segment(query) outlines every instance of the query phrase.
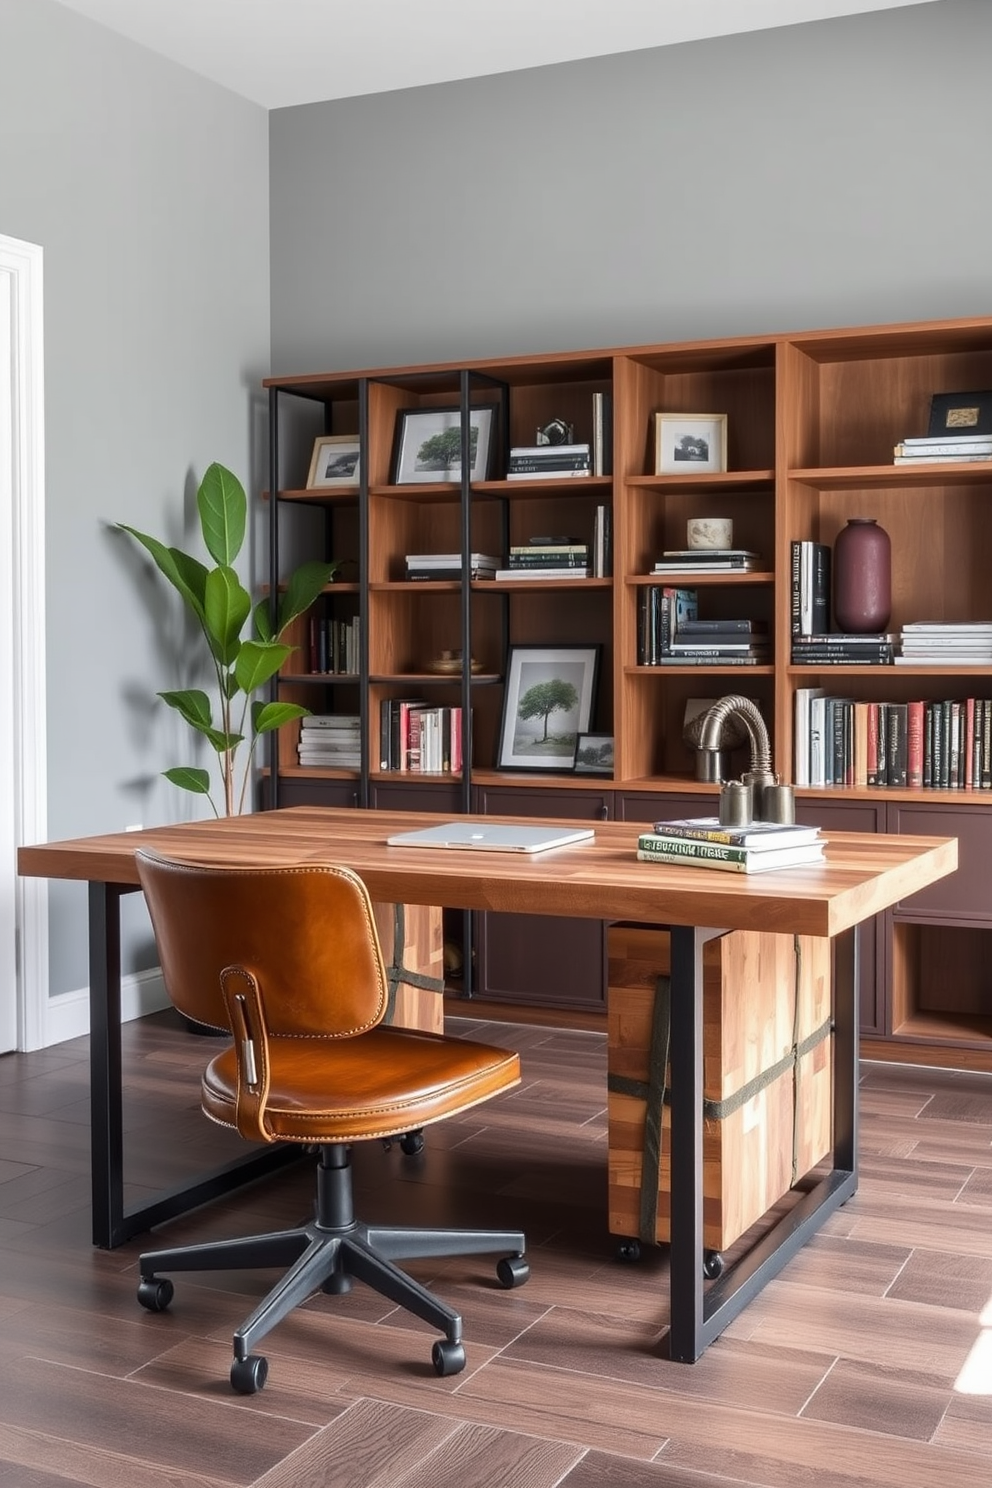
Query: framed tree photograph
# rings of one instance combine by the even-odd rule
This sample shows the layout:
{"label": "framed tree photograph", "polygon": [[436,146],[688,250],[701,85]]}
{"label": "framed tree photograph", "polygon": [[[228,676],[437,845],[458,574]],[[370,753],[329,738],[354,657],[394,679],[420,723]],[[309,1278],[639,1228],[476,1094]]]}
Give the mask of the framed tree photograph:
{"label": "framed tree photograph", "polygon": [[727,468],[727,414],[690,414],[656,413],[654,417],[655,425],[655,474],[673,474],[688,475],[705,472],[724,472]]}
{"label": "framed tree photograph", "polygon": [[614,738],[610,735],[591,733],[580,733],[577,737],[574,761],[574,773],[579,774],[597,776],[612,776],[614,768]]}
{"label": "framed tree photograph", "polygon": [[600,656],[600,645],[547,647],[520,645],[510,647],[496,767],[503,770],[526,770],[573,771],[578,736],[588,732],[593,711]]}
{"label": "framed tree photograph", "polygon": [[[461,408],[457,406],[398,410],[393,469],[393,484],[411,484],[460,481],[462,477]],[[492,467],[498,404],[473,405],[470,409],[469,451],[469,477],[473,482],[487,479]]]}
{"label": "framed tree photograph", "polygon": [[327,435],[316,438],[306,488],[315,489],[340,485],[357,485],[360,478],[360,443],[357,435]]}

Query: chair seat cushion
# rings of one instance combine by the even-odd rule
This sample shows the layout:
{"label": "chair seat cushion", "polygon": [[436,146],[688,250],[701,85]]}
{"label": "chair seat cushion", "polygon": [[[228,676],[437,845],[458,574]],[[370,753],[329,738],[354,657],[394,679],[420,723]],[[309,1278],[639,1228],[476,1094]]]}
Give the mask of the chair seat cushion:
{"label": "chair seat cushion", "polygon": [[[468,1108],[520,1083],[519,1055],[469,1040],[380,1026],[353,1038],[275,1037],[269,1040],[270,1081],[263,1119],[272,1139],[306,1142],[345,1142],[399,1135]],[[233,1045],[212,1059],[202,1078],[202,1102],[205,1113],[219,1123],[236,1127],[237,1067]]]}

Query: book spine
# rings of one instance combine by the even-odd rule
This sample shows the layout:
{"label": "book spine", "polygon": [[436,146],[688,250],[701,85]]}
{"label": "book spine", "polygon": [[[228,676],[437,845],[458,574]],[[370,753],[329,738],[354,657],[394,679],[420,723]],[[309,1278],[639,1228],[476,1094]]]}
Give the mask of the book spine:
{"label": "book spine", "polygon": [[873,787],[880,785],[879,772],[878,734],[879,730],[878,718],[879,704],[873,701],[868,704],[867,723],[866,756],[866,786]]}
{"label": "book spine", "polygon": [[891,787],[905,787],[907,783],[907,704],[891,704],[889,720],[887,784]]}
{"label": "book spine", "polygon": [[924,702],[920,700],[912,700],[907,705],[907,751],[906,782],[909,787],[923,787],[924,729]]}
{"label": "book spine", "polygon": [[651,861],[672,864],[682,864],[689,863],[693,866],[745,873],[747,872],[747,863],[703,858],[693,859],[681,854],[638,847],[636,855],[638,861]]}
{"label": "book spine", "polygon": [[790,601],[791,635],[796,636],[801,635],[802,597],[801,577],[802,573],[802,543],[795,539],[791,544],[791,584]]}
{"label": "book spine", "polygon": [[815,634],[830,632],[831,552],[829,545],[822,543],[813,543],[811,583],[812,587],[810,633]]}
{"label": "book spine", "polygon": [[647,851],[672,853],[678,858],[746,864],[749,857],[749,849],[731,844],[700,840],[649,832],[638,834],[638,847]]}
{"label": "book spine", "polygon": [[985,699],[983,706],[981,760],[981,782],[982,788],[992,788],[992,700]]}

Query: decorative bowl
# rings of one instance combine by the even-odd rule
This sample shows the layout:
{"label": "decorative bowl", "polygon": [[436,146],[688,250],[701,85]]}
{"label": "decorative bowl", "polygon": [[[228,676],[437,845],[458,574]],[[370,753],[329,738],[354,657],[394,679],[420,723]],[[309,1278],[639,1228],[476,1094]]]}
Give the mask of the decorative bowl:
{"label": "decorative bowl", "polygon": [[[463,670],[462,652],[458,651],[443,651],[428,662],[427,670],[432,673],[444,675],[460,675]],[[473,675],[482,671],[482,663],[473,658],[470,661],[470,671]]]}

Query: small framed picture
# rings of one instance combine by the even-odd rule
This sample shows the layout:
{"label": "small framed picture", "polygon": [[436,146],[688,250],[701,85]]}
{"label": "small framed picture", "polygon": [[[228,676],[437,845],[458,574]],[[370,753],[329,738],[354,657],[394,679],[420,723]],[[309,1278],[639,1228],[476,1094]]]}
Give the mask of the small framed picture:
{"label": "small framed picture", "polygon": [[612,776],[614,768],[614,736],[590,733],[580,733],[577,737],[574,767],[575,774],[599,776]]}
{"label": "small framed picture", "polygon": [[360,445],[357,435],[325,435],[318,438],[315,442],[306,489],[314,489],[343,485],[357,485],[360,478]]}
{"label": "small framed picture", "polygon": [[655,474],[689,474],[704,472],[724,472],[727,467],[726,437],[727,433],[727,414],[690,414],[656,413],[654,417],[655,425]]}
{"label": "small framed picture", "polygon": [[936,394],[931,397],[928,437],[943,436],[951,437],[992,435],[992,391],[977,391],[973,392]]}
{"label": "small framed picture", "polygon": [[571,772],[574,767],[578,737],[588,732],[594,705],[600,653],[600,645],[544,647],[521,645],[511,646],[505,685],[497,764],[503,770],[551,770]]}
{"label": "small framed picture", "polygon": [[[393,484],[456,482],[462,480],[461,408],[457,406],[403,409],[398,412],[393,469]],[[469,478],[473,481],[486,480],[492,467],[498,404],[472,405],[469,411]]]}

